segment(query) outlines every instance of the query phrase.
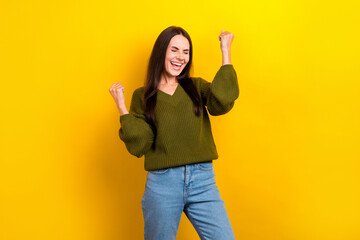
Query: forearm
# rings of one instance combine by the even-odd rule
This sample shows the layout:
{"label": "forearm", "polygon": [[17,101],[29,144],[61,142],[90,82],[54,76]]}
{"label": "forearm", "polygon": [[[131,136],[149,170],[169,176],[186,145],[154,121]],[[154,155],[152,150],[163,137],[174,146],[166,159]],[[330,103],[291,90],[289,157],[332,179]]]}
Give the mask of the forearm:
{"label": "forearm", "polygon": [[230,48],[231,50],[231,44],[233,40],[234,36],[235,35],[227,31],[223,31],[222,29],[220,36],[219,35],[220,44],[220,48],[222,52],[222,65],[227,65],[231,64],[231,53]]}
{"label": "forearm", "polygon": [[231,61],[231,53],[230,49],[223,49],[222,52],[222,65],[231,64],[232,64]]}
{"label": "forearm", "polygon": [[125,105],[126,104],[117,104],[117,107],[119,111],[120,115],[124,115],[129,113]]}

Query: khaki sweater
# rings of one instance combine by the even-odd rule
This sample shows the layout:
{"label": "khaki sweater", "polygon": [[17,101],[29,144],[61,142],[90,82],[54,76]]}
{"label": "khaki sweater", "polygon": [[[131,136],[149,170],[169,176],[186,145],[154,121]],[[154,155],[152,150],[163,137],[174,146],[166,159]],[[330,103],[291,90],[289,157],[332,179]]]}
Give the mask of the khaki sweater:
{"label": "khaki sweater", "polygon": [[146,171],[156,170],[166,168],[201,162],[208,162],[218,158],[218,155],[212,133],[210,121],[208,114],[216,116],[224,114],[230,111],[239,95],[239,88],[236,73],[232,64],[221,66],[211,83],[201,78],[191,78],[193,81],[203,102],[203,110],[200,116],[196,116],[193,107],[193,103],[191,99],[179,83],[173,95],[172,96],[160,90],[157,93],[157,101],[155,109],[155,116],[157,120],[156,126],[156,136],[146,120],[144,111],[142,107],[142,94],[145,87],[141,87],[135,90],[132,97],[129,114],[121,115],[120,120],[121,126],[119,130],[120,139],[124,142],[129,153],[139,158],[145,154],[145,162],[144,167]]}

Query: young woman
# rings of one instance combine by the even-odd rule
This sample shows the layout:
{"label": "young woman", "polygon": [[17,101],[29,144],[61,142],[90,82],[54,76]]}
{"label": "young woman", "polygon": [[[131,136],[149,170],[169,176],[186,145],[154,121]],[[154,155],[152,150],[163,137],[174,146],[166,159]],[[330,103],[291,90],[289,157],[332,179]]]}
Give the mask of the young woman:
{"label": "young woman", "polygon": [[125,105],[123,92],[124,88],[120,82],[113,84],[109,91],[113,97],[120,113],[120,125],[119,135],[130,153],[138,157],[145,155],[145,161],[144,165],[147,175],[145,190],[141,201],[145,225],[145,239],[162,240],[171,240],[176,238],[182,212],[188,217],[201,239],[228,240],[234,239],[234,235],[225,206],[215,183],[215,176],[212,161],[218,158],[217,152],[212,133],[208,112],[212,115],[221,115],[230,111],[239,95],[239,90],[236,73],[231,63],[230,54],[230,49],[234,34],[222,31],[219,37],[222,54],[222,64],[211,83],[201,78],[190,77],[189,72],[191,67],[193,48],[190,37],[186,31],[179,27],[172,26],[162,31],[156,41],[150,58],[145,86],[136,89],[133,93],[129,113]]}

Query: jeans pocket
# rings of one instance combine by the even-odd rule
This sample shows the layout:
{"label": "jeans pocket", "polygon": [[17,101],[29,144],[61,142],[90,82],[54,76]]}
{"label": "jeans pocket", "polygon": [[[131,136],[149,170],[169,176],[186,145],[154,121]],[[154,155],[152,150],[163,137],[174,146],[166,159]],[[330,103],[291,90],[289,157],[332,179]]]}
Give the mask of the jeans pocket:
{"label": "jeans pocket", "polygon": [[147,172],[154,174],[158,174],[158,175],[166,173],[169,169],[170,168],[163,168],[165,169],[153,170]]}
{"label": "jeans pocket", "polygon": [[213,163],[197,163],[196,166],[201,170],[208,171],[213,169]]}

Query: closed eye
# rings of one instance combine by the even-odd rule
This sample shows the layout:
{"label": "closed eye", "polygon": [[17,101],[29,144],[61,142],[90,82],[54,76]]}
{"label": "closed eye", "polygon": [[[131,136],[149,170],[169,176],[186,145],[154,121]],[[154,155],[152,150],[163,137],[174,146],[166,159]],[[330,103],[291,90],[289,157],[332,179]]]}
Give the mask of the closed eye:
{"label": "closed eye", "polygon": [[[180,49],[174,46],[171,47],[172,51],[173,52],[175,52]],[[187,54],[189,53],[189,50],[188,49],[184,49],[184,53]]]}

